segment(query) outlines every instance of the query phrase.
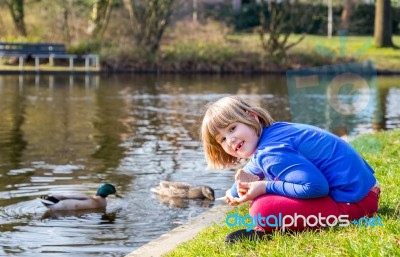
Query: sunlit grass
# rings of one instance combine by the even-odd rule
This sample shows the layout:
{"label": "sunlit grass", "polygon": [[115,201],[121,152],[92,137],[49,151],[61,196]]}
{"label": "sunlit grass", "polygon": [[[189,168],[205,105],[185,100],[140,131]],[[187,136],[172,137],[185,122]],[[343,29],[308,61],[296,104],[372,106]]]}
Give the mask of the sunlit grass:
{"label": "sunlit grass", "polygon": [[[87,70],[85,67],[81,66],[76,66],[75,65],[73,69],[68,68],[70,67],[63,66],[58,66],[40,65],[39,71],[52,72],[52,71],[57,72],[87,72],[85,71],[94,72],[98,72],[99,70],[98,68],[90,67]],[[0,71],[20,71],[20,69],[18,65],[16,66],[4,65],[0,65]],[[36,67],[34,66],[28,66],[24,65],[22,71],[27,71],[31,72],[33,71],[37,71]]]}
{"label": "sunlit grass", "polygon": [[[40,64],[39,67],[39,71],[52,72],[52,71],[57,72],[82,72],[86,71],[91,72],[96,72],[101,70],[98,67],[90,66],[87,69],[84,65],[78,64],[74,65],[72,69],[68,66],[64,65],[58,65]],[[28,71],[26,72],[38,71],[35,65],[30,63],[24,63],[22,69],[20,68],[18,64],[12,64],[0,63],[0,71]]]}
{"label": "sunlit grass", "polygon": [[[199,234],[196,238],[186,243],[181,244],[178,248],[165,256],[308,256],[400,256],[400,224],[398,218],[400,214],[400,178],[399,174],[400,162],[398,155],[400,151],[400,129],[389,132],[381,132],[356,138],[353,144],[362,154],[365,159],[374,167],[379,184],[382,191],[378,215],[382,220],[383,226],[370,227],[351,225],[347,227],[336,227],[321,230],[300,232],[293,234],[286,234],[282,232],[275,232],[270,240],[265,240],[253,242],[245,241],[231,245],[224,244],[225,235],[238,228],[231,228],[226,225],[215,224]],[[231,212],[238,212],[242,215],[247,213],[249,205],[243,205]]]}
{"label": "sunlit grass", "polygon": [[[279,66],[283,69],[318,66],[351,61],[372,61],[377,69],[381,71],[396,71],[400,70],[400,50],[393,48],[378,48],[374,46],[374,40],[372,36],[353,36],[343,37],[335,36],[330,38],[323,36],[307,35],[304,40],[294,47],[289,50],[289,60],[287,64]],[[259,67],[261,65],[267,65],[272,63],[267,54],[262,50],[260,40],[257,34],[226,34],[223,41],[218,34],[218,40],[212,40],[212,33],[206,41],[201,38],[197,38],[190,41],[177,38],[168,42],[160,51],[161,61],[178,63],[183,62],[212,63],[220,65],[233,65],[236,63],[244,63],[249,66]],[[294,42],[301,36],[299,35],[291,35],[288,42]],[[400,46],[400,36],[393,36],[394,43]]]}
{"label": "sunlit grass", "polygon": [[[307,35],[305,39],[291,51],[294,53],[301,53],[315,51],[329,58],[335,58],[340,61],[341,58],[354,58],[355,60],[366,61],[371,61],[375,63],[377,69],[382,70],[391,70],[393,71],[400,70],[400,49],[392,48],[377,48],[374,43],[374,40],[372,36],[353,36],[343,37],[335,36],[331,38],[320,36]],[[400,36],[393,36],[393,41],[395,45],[400,46]],[[332,54],[327,55],[318,50],[322,47]],[[300,36],[296,35],[290,40],[294,40]]]}
{"label": "sunlit grass", "polygon": [[[235,34],[227,27],[215,22],[210,22],[205,25],[200,24],[183,23],[167,30],[157,55],[151,55],[144,53],[142,49],[134,46],[132,40],[126,40],[119,44],[112,43],[108,40],[89,42],[83,41],[75,47],[69,46],[71,53],[79,54],[84,50],[99,54],[102,61],[103,67],[111,67],[111,69],[133,70],[182,71],[199,72],[203,71],[216,72],[264,72],[279,71],[284,72],[289,69],[295,69],[309,67],[314,67],[352,61],[371,61],[375,64],[375,68],[380,71],[400,71],[400,49],[394,48],[378,48],[374,46],[374,40],[372,36],[334,36],[330,38],[326,36],[307,35],[304,40],[288,51],[288,62],[274,63],[262,49],[258,33],[246,34]],[[18,70],[17,66],[0,66],[1,70]],[[400,47],[400,36],[393,36],[393,42]],[[297,41],[300,36],[292,34],[288,41],[293,42]],[[37,42],[35,38],[26,38],[27,42]],[[68,70],[68,68],[54,68]]]}

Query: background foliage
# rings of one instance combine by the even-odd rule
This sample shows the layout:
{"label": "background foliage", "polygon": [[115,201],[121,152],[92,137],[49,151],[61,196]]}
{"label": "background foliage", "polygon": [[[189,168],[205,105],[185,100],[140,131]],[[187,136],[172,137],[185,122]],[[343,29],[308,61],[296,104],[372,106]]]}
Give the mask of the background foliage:
{"label": "background foliage", "polygon": [[[206,1],[198,0],[198,7],[194,8],[193,1],[181,0],[169,0],[165,13],[169,14],[163,19],[155,7],[168,2],[164,0],[6,0],[0,2],[0,42],[54,42],[65,43],[69,52],[78,54],[95,53],[100,55],[102,67],[110,70],[149,71],[238,72],[275,72],[290,68],[329,63],[330,56],[323,58],[315,51],[315,46],[305,48],[299,45],[288,51],[289,57],[287,63],[279,60],[288,53],[273,58],[261,46],[260,38],[255,36],[260,27],[259,9],[245,0],[240,10],[234,12],[231,0],[225,0],[225,4],[211,5]],[[303,15],[293,26],[287,26],[290,30],[289,45],[299,39],[295,34],[319,35],[323,41],[327,33],[327,6],[321,1],[301,0],[296,7],[296,12]],[[348,36],[373,35],[375,14],[373,5],[365,5],[356,0],[351,0],[355,3],[351,18]],[[18,30],[9,7],[11,2],[23,5],[25,35]],[[334,0],[334,35],[336,35],[339,27],[343,1]],[[393,34],[400,33],[400,7],[393,5]],[[131,6],[139,10],[148,10],[147,17],[141,16],[147,12],[132,12]],[[266,21],[270,22],[268,8],[264,9]],[[284,20],[289,24],[291,18],[288,13]],[[336,47],[331,39],[326,45]],[[95,10],[99,14],[107,17],[96,17]],[[155,36],[146,34],[150,29]],[[383,50],[373,56],[381,55]],[[96,31],[92,26],[98,26]],[[360,41],[367,41],[363,37]],[[281,34],[285,34],[284,29]]]}
{"label": "background foliage", "polygon": [[[250,32],[260,25],[257,15],[258,10],[251,4],[244,4],[239,11],[235,11],[227,5],[216,6],[210,5],[206,10],[206,16],[225,23],[233,27],[234,31],[239,32]],[[297,24],[294,33],[304,33],[318,35],[326,35],[328,6],[318,3],[306,3],[302,2],[297,4],[300,13],[304,13],[305,21]],[[352,35],[373,35],[374,25],[375,7],[374,5],[358,4],[354,6],[353,12],[351,15],[351,21],[349,29],[349,33]],[[400,7],[396,7],[392,6],[393,16],[393,33],[395,34],[400,32]],[[343,5],[333,6],[333,16],[334,24],[339,24],[343,9]],[[337,34],[338,26],[334,26],[334,34]],[[269,17],[267,8],[264,10],[266,17]]]}

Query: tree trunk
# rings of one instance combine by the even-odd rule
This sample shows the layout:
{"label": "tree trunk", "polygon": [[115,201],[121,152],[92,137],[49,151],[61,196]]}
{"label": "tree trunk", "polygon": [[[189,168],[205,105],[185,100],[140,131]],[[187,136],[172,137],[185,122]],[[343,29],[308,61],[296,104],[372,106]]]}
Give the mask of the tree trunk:
{"label": "tree trunk", "polygon": [[24,21],[24,0],[8,0],[7,3],[8,6],[16,29],[18,33],[19,34],[23,36],[27,36],[27,33]]}
{"label": "tree trunk", "polygon": [[341,16],[341,26],[340,26],[342,30],[348,30],[349,28],[350,23],[350,19],[353,9],[353,0],[344,0],[343,5],[344,3],[344,7]]}
{"label": "tree trunk", "polygon": [[392,19],[391,0],[376,0],[375,7],[375,20],[374,35],[375,43],[377,47],[393,47],[392,36]]}
{"label": "tree trunk", "polygon": [[130,17],[132,28],[137,46],[141,47],[144,52],[154,55],[158,50],[164,31],[167,25],[175,7],[173,5],[176,0],[142,0],[138,1],[132,0],[123,0],[123,4],[128,11]]}
{"label": "tree trunk", "polygon": [[71,36],[69,23],[70,11],[70,6],[68,1],[63,1],[62,4],[63,22],[63,32],[64,40],[70,44],[71,42]]}
{"label": "tree trunk", "polygon": [[[276,63],[285,64],[288,58],[287,54],[289,49],[300,43],[304,39],[305,35],[302,35],[297,41],[293,42],[288,41],[290,35],[293,31],[295,22],[302,23],[302,18],[303,14],[298,13],[297,1],[285,1],[281,3],[263,0],[260,0],[258,5],[257,1],[253,1],[258,11],[259,21],[260,22],[259,35],[262,48],[272,61]],[[264,12],[267,4],[267,8],[269,17],[268,21]],[[286,17],[290,17],[290,19],[286,21]]]}
{"label": "tree trunk", "polygon": [[89,19],[88,34],[95,37],[100,36],[104,33],[106,26],[107,26],[111,11],[111,7],[113,2],[113,0],[93,0],[93,5],[91,14]]}

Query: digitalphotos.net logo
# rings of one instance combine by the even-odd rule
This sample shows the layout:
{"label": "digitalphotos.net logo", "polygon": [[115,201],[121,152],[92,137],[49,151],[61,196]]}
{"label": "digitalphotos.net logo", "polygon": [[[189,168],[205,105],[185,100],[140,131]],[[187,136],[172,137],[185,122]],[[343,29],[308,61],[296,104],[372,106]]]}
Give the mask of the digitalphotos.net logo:
{"label": "digitalphotos.net logo", "polygon": [[305,216],[300,214],[294,213],[294,215],[283,215],[281,212],[277,215],[270,215],[263,217],[259,212],[257,215],[251,216],[248,214],[242,216],[237,213],[227,215],[225,222],[229,227],[242,226],[246,227],[246,231],[249,231],[258,226],[263,227],[279,228],[284,231],[289,228],[292,229],[298,227],[304,228],[306,227],[310,228],[317,227],[332,227],[336,226],[343,227],[348,226],[351,224],[359,226],[359,227],[364,226],[368,227],[383,226],[382,219],[379,217],[374,217],[370,218],[366,217],[354,220],[349,220],[349,215],[341,215],[337,216],[331,215],[324,217],[322,214]]}
{"label": "digitalphotos.net logo", "polygon": [[[342,130],[349,136],[358,134],[360,129],[364,130],[372,129],[374,123],[378,123],[382,120],[382,116],[377,79],[377,73],[373,63],[369,61],[365,62],[360,62],[342,63],[331,65],[287,71],[286,75],[292,121],[296,123],[305,123],[318,126],[329,131]],[[346,58],[345,54],[346,46],[346,32],[340,31],[340,43],[343,62]],[[337,58],[325,48],[320,46],[316,50],[333,59]],[[350,58],[354,58],[372,44],[368,43]]]}

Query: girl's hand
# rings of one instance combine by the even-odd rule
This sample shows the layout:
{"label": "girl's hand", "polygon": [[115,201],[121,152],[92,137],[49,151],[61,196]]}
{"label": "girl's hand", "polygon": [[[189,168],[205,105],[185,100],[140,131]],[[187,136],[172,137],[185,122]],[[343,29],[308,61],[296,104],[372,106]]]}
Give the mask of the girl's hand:
{"label": "girl's hand", "polygon": [[241,197],[247,193],[248,189],[249,188],[240,187],[238,182],[237,186],[237,190],[239,197]]}
{"label": "girl's hand", "polygon": [[234,206],[236,206],[240,203],[236,203],[235,200],[235,199],[239,199],[238,198],[234,198],[231,193],[231,190],[230,189],[226,191],[226,201],[229,205]]}
{"label": "girl's hand", "polygon": [[252,200],[256,198],[261,195],[266,194],[266,187],[267,181],[257,181],[253,182],[239,182],[239,183],[238,187],[242,189],[242,191],[248,191],[243,195],[239,197],[241,198],[236,198],[232,199],[234,203],[238,204],[243,203],[247,201]]}

